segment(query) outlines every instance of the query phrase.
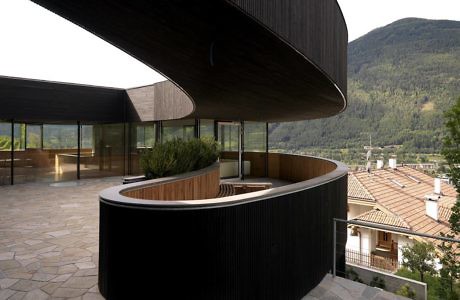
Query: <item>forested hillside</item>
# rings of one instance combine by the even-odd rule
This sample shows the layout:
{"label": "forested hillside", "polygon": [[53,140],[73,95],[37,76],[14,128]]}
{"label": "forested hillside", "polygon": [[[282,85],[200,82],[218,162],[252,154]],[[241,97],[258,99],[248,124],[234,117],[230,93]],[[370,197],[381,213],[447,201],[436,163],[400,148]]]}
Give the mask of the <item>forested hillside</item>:
{"label": "forested hillside", "polygon": [[270,140],[272,148],[283,148],[298,151],[308,148],[328,148],[332,149],[351,148],[361,148],[369,143],[369,134],[372,134],[373,144],[381,146],[394,144],[403,145],[405,151],[428,153],[438,152],[440,148],[443,128],[443,112],[451,106],[460,95],[460,22],[452,21],[417,19],[403,19],[373,31],[349,44],[348,55],[348,108],[343,114],[327,119],[290,123],[270,124]]}

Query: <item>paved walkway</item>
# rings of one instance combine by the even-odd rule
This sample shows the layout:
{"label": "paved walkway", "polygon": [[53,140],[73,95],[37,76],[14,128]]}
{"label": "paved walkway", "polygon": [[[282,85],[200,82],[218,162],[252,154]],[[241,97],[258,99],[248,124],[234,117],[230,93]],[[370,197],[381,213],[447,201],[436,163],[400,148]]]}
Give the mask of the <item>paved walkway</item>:
{"label": "paved walkway", "polygon": [[334,278],[329,274],[327,274],[320,284],[301,300],[366,300],[370,299],[375,300],[410,300],[402,296],[398,296],[392,293],[368,286],[367,285],[339,277]]}
{"label": "paved walkway", "polygon": [[[102,179],[84,180],[51,185],[42,183],[32,184],[21,184],[13,186],[0,186],[0,300],[7,299],[17,300],[68,299],[90,300],[103,298],[98,291],[97,284],[99,207],[97,194],[103,189],[121,183],[120,177]],[[326,276],[320,285],[307,295],[303,300],[334,299],[403,299],[391,294],[354,282],[337,277]]]}
{"label": "paved walkway", "polygon": [[103,189],[120,183],[121,178],[108,178],[92,180],[82,180],[78,182],[68,182],[54,186],[47,184],[21,184],[13,186],[0,186],[0,300],[7,299],[39,300],[46,299],[104,299],[98,292],[97,283],[99,208],[97,194]]}

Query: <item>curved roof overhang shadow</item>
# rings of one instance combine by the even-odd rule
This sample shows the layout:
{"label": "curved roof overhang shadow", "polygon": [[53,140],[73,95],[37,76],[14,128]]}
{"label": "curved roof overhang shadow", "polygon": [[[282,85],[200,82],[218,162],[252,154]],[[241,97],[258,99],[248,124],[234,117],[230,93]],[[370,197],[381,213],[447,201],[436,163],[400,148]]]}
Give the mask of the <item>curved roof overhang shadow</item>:
{"label": "curved roof overhang shadow", "polygon": [[[127,2],[121,0],[103,1],[38,0],[32,0],[77,24],[128,53],[169,78],[191,98],[195,105],[193,113],[188,117],[261,121],[290,121],[320,118],[334,115],[346,108],[346,72],[344,80],[331,79],[335,76],[323,70],[300,49],[294,47],[272,30],[244,12],[242,7],[225,1],[191,1],[179,0],[157,1],[140,0]],[[323,39],[321,30],[314,26],[306,28],[318,36],[314,39],[310,33],[308,43],[318,43],[319,49]],[[346,58],[336,66],[342,74],[346,67]],[[346,46],[337,42],[334,46],[346,55]],[[328,49],[320,49],[318,56],[329,56]],[[312,18],[321,19],[321,11],[317,17],[310,13]],[[329,6],[334,10],[340,9],[333,0],[336,6]],[[316,5],[322,1],[309,1]],[[333,21],[331,26],[338,26]],[[333,39],[329,44],[334,45]]]}

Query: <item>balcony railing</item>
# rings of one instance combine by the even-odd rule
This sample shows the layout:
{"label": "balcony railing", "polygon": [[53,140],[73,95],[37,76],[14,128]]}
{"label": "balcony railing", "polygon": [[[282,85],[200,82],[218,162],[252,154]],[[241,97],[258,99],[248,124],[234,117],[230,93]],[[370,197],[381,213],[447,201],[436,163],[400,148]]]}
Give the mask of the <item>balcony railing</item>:
{"label": "balcony railing", "polygon": [[350,249],[346,249],[346,262],[363,266],[371,268],[375,268],[381,270],[393,272],[399,269],[399,263],[397,257],[385,256],[372,253],[364,253],[354,250]]}

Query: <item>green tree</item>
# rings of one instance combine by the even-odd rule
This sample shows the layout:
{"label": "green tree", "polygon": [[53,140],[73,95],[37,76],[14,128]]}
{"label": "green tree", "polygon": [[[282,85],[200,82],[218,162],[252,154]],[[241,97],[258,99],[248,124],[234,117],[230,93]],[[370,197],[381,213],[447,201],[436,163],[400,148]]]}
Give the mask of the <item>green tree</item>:
{"label": "green tree", "polygon": [[[440,253],[439,258],[442,265],[442,269],[440,271],[440,285],[438,290],[438,294],[441,299],[458,299],[456,292],[454,290],[454,284],[456,280],[460,278],[460,264],[459,260],[457,247],[453,243],[447,242],[442,242],[442,244],[438,246]],[[452,238],[455,236],[452,234],[445,234],[441,233],[442,236],[447,236]]]}
{"label": "green tree", "polygon": [[[449,174],[458,193],[460,193],[460,97],[456,100],[456,104],[449,109],[445,114],[445,126],[447,130],[446,135],[443,140],[443,144],[442,153],[446,160],[448,164],[450,169]],[[453,225],[457,225],[452,229],[460,232],[460,226],[457,219],[457,223]],[[458,214],[456,217],[458,218]]]}
{"label": "green tree", "polygon": [[402,248],[402,255],[403,259],[402,264],[404,267],[408,268],[413,272],[418,271],[420,274],[420,281],[424,282],[424,274],[436,274],[435,265],[435,260],[436,256],[435,251],[433,244],[426,243],[424,242],[414,241],[414,243],[411,247],[407,245]]}
{"label": "green tree", "polygon": [[416,298],[416,294],[414,290],[413,290],[407,283],[403,285],[396,291],[396,295],[398,295],[406,297],[411,299],[415,299]]}
{"label": "green tree", "polygon": [[[451,232],[446,234],[440,234],[452,238],[458,237],[460,230],[460,98],[458,98],[456,104],[445,113],[445,119],[446,135],[443,141],[442,153],[446,160],[449,166],[449,174],[455,186],[458,193],[457,200],[452,208],[452,212],[449,220]],[[457,296],[453,288],[454,282],[460,278],[460,272],[459,251],[457,246],[447,242],[443,242],[438,248],[441,252],[440,261],[443,267],[440,272],[441,285],[438,293],[441,298],[452,299],[456,299]]]}

